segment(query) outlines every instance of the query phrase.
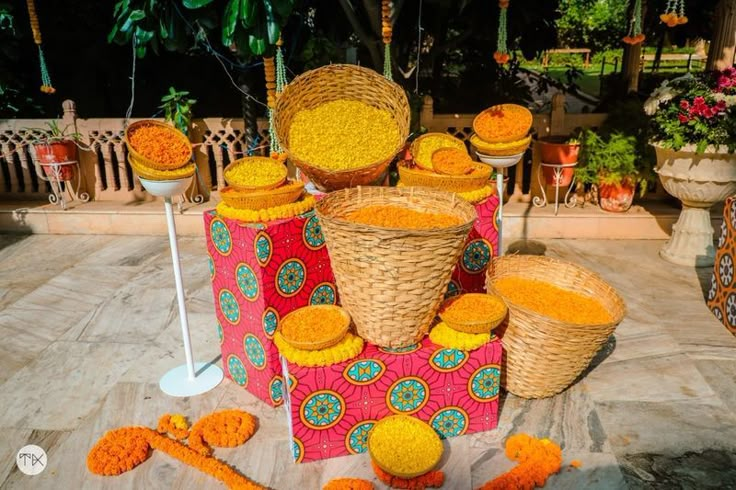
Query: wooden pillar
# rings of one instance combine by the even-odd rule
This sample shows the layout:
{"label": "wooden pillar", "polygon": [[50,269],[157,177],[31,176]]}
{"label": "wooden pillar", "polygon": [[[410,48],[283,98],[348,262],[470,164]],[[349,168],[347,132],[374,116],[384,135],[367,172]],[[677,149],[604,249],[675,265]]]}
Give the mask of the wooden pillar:
{"label": "wooden pillar", "polygon": [[630,45],[624,45],[624,50],[622,62],[622,74],[627,93],[637,92],[639,84],[639,77],[641,70],[642,44]]}
{"label": "wooden pillar", "polygon": [[422,100],[422,105],[420,113],[420,125],[424,127],[428,128],[429,132],[433,130],[433,98],[429,95],[425,95]]}
{"label": "wooden pillar", "polygon": [[716,8],[714,20],[713,38],[710,45],[708,57],[706,65],[706,70],[722,70],[732,66],[734,63],[734,58],[736,50],[736,0],[720,0]]}

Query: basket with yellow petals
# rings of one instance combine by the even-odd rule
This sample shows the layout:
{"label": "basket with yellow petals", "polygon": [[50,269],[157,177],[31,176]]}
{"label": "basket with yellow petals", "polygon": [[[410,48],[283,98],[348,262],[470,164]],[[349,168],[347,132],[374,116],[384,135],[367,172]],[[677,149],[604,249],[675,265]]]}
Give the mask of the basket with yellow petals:
{"label": "basket with yellow petals", "polygon": [[445,301],[441,307],[438,314],[448,327],[460,332],[472,334],[488,333],[499,325],[506,317],[508,309],[502,298],[498,295],[478,293],[469,293],[453,297]]}
{"label": "basket with yellow petals", "polygon": [[293,347],[303,350],[319,350],[331,347],[339,343],[347,334],[351,320],[350,316],[343,308],[333,305],[310,305],[293,311],[285,316],[279,323],[278,330],[285,341]]}
{"label": "basket with yellow petals", "polygon": [[471,162],[470,166],[472,172],[462,175],[442,175],[434,172],[421,169],[417,167],[413,168],[405,164],[398,164],[398,170],[401,182],[407,186],[413,186],[428,187],[453,192],[465,192],[475,190],[485,186],[491,177],[492,170],[489,166],[478,163]]}
{"label": "basket with yellow petals", "polygon": [[440,461],[444,450],[440,437],[430,425],[420,419],[405,415],[393,415],[377,421],[368,434],[367,445],[369,454],[374,464],[387,473],[394,476],[407,479],[418,477],[431,471]]}
{"label": "basket with yellow petals", "polygon": [[478,153],[489,156],[510,156],[519,154],[525,152],[528,148],[531,142],[532,137],[529,135],[521,139],[509,142],[499,143],[489,143],[480,138],[477,134],[473,134],[470,139],[471,145],[476,148]]}
{"label": "basket with yellow petals", "polygon": [[278,99],[275,110],[274,127],[281,145],[293,163],[321,190],[327,192],[360,185],[369,185],[381,180],[385,175],[390,162],[403,147],[408,136],[410,111],[404,89],[372,70],[353,65],[332,64],[303,73],[288,84]]}
{"label": "basket with yellow petals", "polygon": [[[185,134],[170,125],[154,120],[141,120],[126,126],[124,134],[124,141],[128,150],[128,159],[132,166],[135,165],[138,169],[168,171],[179,169],[187,165],[192,158],[193,152],[191,143]],[[163,180],[153,178],[151,180]]]}
{"label": "basket with yellow petals", "polygon": [[222,175],[232,188],[242,191],[264,190],[268,190],[276,188],[280,186],[286,181],[287,175],[287,169],[284,164],[275,159],[267,157],[252,156],[235,160],[225,167]]}
{"label": "basket with yellow petals", "polygon": [[533,117],[531,112],[525,107],[514,104],[501,104],[489,108],[483,111],[476,116],[473,122],[473,130],[478,137],[487,143],[507,143],[517,141],[526,137],[533,123]]}
{"label": "basket with yellow petals", "polygon": [[220,191],[220,195],[223,201],[229,206],[236,209],[250,209],[254,210],[271,208],[296,202],[302,196],[304,189],[304,183],[296,180],[290,180],[281,186],[274,189],[266,190],[244,191],[235,188],[231,186],[226,186]]}
{"label": "basket with yellow petals", "polygon": [[409,150],[415,164],[420,168],[426,170],[433,170],[432,154],[436,151],[443,148],[454,148],[460,150],[467,151],[465,144],[462,140],[446,133],[434,132],[429,132],[415,139],[412,143]]}

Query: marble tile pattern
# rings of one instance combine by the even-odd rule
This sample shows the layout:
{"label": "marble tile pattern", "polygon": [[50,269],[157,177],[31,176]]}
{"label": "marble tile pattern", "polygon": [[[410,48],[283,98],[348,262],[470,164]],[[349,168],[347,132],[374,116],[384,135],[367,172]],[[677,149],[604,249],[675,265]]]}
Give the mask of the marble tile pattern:
{"label": "marble tile pattern", "polygon": [[[86,452],[105,431],[124,425],[154,425],[161,413],[182,412],[194,419],[217,408],[241,407],[259,417],[259,431],[241,448],[216,450],[217,455],[254,480],[273,489],[318,489],[333,477],[350,476],[375,480],[366,454],[300,465],[292,464],[284,409],[269,408],[228,380],[205,396],[175,399],[162,394],[157,385],[160,375],[183,361],[170,258],[165,236],[26,236],[0,235],[0,430],[0,488],[79,489],[179,489],[222,488],[217,481],[156,452],[143,465],[119,477],[103,478],[86,472]],[[473,489],[513,466],[502,451],[506,436],[522,432],[553,439],[563,447],[564,467],[544,488],[561,489],[736,488],[736,341],[709,312],[702,294],[710,279],[709,272],[677,267],[659,260],[657,253],[662,241],[549,240],[542,243],[513,242],[507,238],[510,249],[565,258],[598,272],[623,294],[630,312],[581,380],[558,396],[543,400],[525,400],[511,395],[503,396],[498,429],[444,441],[446,450],[442,463],[448,489]],[[198,360],[218,360],[219,352],[203,237],[183,237],[180,244],[194,351]],[[48,468],[35,478],[23,475],[13,464],[16,451],[29,442],[43,446],[48,454]],[[582,461],[581,469],[568,467],[573,458]]]}

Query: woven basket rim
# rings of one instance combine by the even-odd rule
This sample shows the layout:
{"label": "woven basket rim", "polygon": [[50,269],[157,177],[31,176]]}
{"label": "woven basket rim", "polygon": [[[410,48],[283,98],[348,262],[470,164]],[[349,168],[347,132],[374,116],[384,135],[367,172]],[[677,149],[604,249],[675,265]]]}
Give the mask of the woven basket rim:
{"label": "woven basket rim", "polygon": [[[625,301],[618,291],[595,272],[574,263],[552,257],[515,254],[498,257],[493,258],[493,267],[488,268],[487,276],[489,280],[488,289],[494,293],[502,297],[510,310],[515,309],[529,316],[544,322],[552,326],[580,328],[581,327],[589,327],[600,328],[618,325],[625,317],[628,311]],[[494,287],[493,283],[496,279],[491,278],[491,272],[496,269],[495,262],[503,260],[515,260],[516,257],[527,259],[533,257],[533,260],[546,261],[553,266],[571,268],[586,275],[591,279],[598,281],[610,288],[611,292],[614,297],[622,306],[620,313],[617,317],[612,318],[612,321],[603,323],[571,323],[552,318],[520,305],[510,300],[503,295]],[[534,279],[542,282],[546,282],[560,288],[580,294],[590,298],[591,296],[583,292],[559,285],[552,281],[543,281],[539,279]],[[612,312],[606,308],[607,311],[613,316]]]}
{"label": "woven basket rim", "polygon": [[134,147],[130,142],[129,135],[132,130],[143,125],[150,125],[162,127],[170,130],[177,135],[178,138],[187,143],[189,150],[189,154],[186,159],[183,159],[181,164],[177,164],[178,167],[171,165],[165,165],[168,170],[175,170],[184,166],[193,159],[193,149],[191,141],[183,133],[173,126],[163,122],[152,119],[142,119],[129,124],[125,129],[123,133],[123,140],[129,152],[133,154],[137,158],[155,163],[149,158],[143,155],[138,151]]}
{"label": "woven basket rim", "polygon": [[[195,162],[189,162],[183,166],[176,169],[170,170],[150,169],[146,167],[142,169],[140,165],[129,159],[128,161],[134,173],[143,178],[149,180],[163,181],[170,180],[176,180],[190,177],[195,173],[197,168]],[[154,177],[153,174],[148,171],[163,172],[178,172],[185,169],[189,170],[183,175],[178,175],[175,177],[168,179],[163,179],[158,177]]]}
{"label": "woven basket rim", "polygon": [[[247,156],[235,160],[229,163],[223,170],[223,178],[228,181],[229,187],[243,191],[264,191],[279,188],[287,180],[288,172],[286,166],[269,157],[257,156]],[[282,174],[283,175],[277,182],[265,185],[257,186],[247,186],[230,183],[226,177],[228,171],[239,165],[250,164],[257,164],[258,162],[278,165],[283,168]]]}
{"label": "woven basket rim", "polygon": [[[373,70],[361,66],[349,64],[330,64],[313,69],[296,76],[284,89],[277,101],[276,110],[279,111],[279,101],[287,98],[290,91],[297,90],[301,80],[315,77],[315,74],[321,76],[328,76],[329,73],[337,71],[354,71],[373,79],[376,83],[386,84],[386,87],[394,87],[407,107],[409,103],[403,88],[394,82],[387,79]],[[405,147],[408,134],[403,136],[399,132],[398,142],[393,152],[374,162],[363,166],[333,171],[302,160],[294,153],[282,139],[282,147],[289,157],[298,166],[316,170],[324,174],[339,176],[344,176],[378,167],[389,162]],[[391,113],[392,117],[395,120],[395,114]],[[345,100],[355,100],[346,97]]]}
{"label": "woven basket rim", "polygon": [[[436,467],[441,460],[444,452],[444,448],[438,457],[428,469],[420,472],[399,474],[381,464],[374,455],[370,441],[371,441],[371,435],[374,433],[372,429],[368,434],[366,443],[369,455],[372,461],[384,471],[393,476],[406,479],[414,478],[427,473]],[[380,424],[395,417],[398,418],[410,419],[414,422],[420,422],[428,428],[427,434],[431,431],[441,442],[441,438],[433,428],[428,423],[410,415],[398,414],[394,414],[375,422],[373,429]]]}
{"label": "woven basket rim", "polygon": [[[435,172],[420,168],[421,169],[411,168],[404,163],[400,163],[398,166],[399,170],[429,178],[444,179],[449,178],[452,180],[473,180],[482,178],[474,173],[459,175],[453,175],[439,174]],[[473,169],[483,174],[487,173],[489,180],[492,174],[492,169],[487,165],[473,161],[472,164]]]}
{"label": "woven basket rim", "polygon": [[[337,224],[345,226],[349,226],[360,232],[383,231],[388,231],[405,235],[426,236],[431,236],[437,234],[445,234],[449,232],[461,231],[469,229],[478,217],[473,206],[473,210],[474,217],[469,221],[462,221],[460,224],[449,227],[426,229],[414,229],[383,227],[372,225],[368,225],[332,215],[323,213],[322,208],[334,200],[342,197],[338,195],[347,191],[365,192],[365,189],[377,189],[377,187],[366,187],[358,186],[358,187],[346,189],[329,194],[318,202],[315,207],[316,213],[320,219],[326,218]],[[423,193],[440,193],[452,196],[451,203],[457,203],[461,206],[464,204],[472,207],[470,203],[456,196],[456,193],[449,192],[438,189],[423,187],[401,187],[403,188],[392,187],[388,188],[384,187],[380,189],[394,189],[397,191],[389,191],[391,196],[396,196],[410,198],[414,197],[416,192]],[[452,209],[446,214],[455,215]]]}
{"label": "woven basket rim", "polygon": [[224,193],[235,193],[240,194],[232,197],[256,198],[257,197],[271,197],[294,192],[298,189],[303,190],[305,185],[302,181],[287,178],[285,182],[280,186],[272,189],[242,190],[234,186],[230,185],[225,186],[220,190],[220,194]]}
{"label": "woven basket rim", "polygon": [[[348,311],[337,305],[307,305],[307,306],[299,308],[285,315],[279,322],[277,330],[288,344],[295,348],[303,350],[318,350],[327,348],[338,344],[347,334],[349,330],[351,322],[351,317]],[[344,324],[338,332],[333,337],[316,342],[306,342],[294,341],[283,334],[283,325],[289,321],[289,318],[293,318],[296,313],[304,309],[317,310],[331,310],[339,312],[343,319]]]}

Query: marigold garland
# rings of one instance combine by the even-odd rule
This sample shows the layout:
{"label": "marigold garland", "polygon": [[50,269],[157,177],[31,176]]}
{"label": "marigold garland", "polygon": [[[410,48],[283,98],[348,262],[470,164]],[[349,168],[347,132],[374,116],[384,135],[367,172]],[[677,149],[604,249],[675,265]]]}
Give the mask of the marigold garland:
{"label": "marigold garland", "polygon": [[688,18],[685,14],[685,0],[668,0],[664,13],[660,15],[660,20],[670,28],[679,25],[685,24],[688,22]]}
{"label": "marigold garland", "polygon": [[390,47],[392,36],[391,9],[391,0],[382,0],[382,37],[384,45],[384,65],[383,74],[388,80],[392,80],[391,58]]}
{"label": "marigold garland", "polygon": [[623,42],[627,44],[634,45],[642,43],[646,38],[642,31],[642,5],[641,0],[636,0],[633,10],[633,13],[629,28],[628,35],[623,38]]}
{"label": "marigold garland", "polygon": [[443,322],[439,322],[430,332],[429,337],[434,344],[444,347],[466,351],[471,351],[479,348],[491,341],[492,336],[490,333],[476,334],[472,334],[456,331]]}
{"label": "marigold garland", "polygon": [[232,409],[213,413],[198,420],[192,427],[188,442],[190,448],[206,456],[211,455],[212,451],[211,446],[220,447],[234,447],[244,444],[256,431],[256,420],[254,416],[241,410]]}
{"label": "marigold garland", "polygon": [[315,197],[311,195],[307,195],[297,202],[260,210],[237,209],[227,205],[224,201],[219,203],[216,207],[216,213],[223,217],[244,222],[250,222],[254,223],[259,222],[263,223],[280,219],[286,219],[301,215],[313,209],[316,203]]}
{"label": "marigold garland", "polygon": [[507,457],[519,463],[516,467],[483,485],[478,490],[532,489],[544,486],[548,477],[560,471],[562,460],[561,447],[547,439],[538,439],[525,434],[518,434],[507,438],[505,452]]}
{"label": "marigold garland", "polygon": [[175,437],[178,440],[186,439],[189,435],[189,425],[185,416],[181,414],[165,414],[160,418],[158,423],[157,432],[164,434],[168,433]]}
{"label": "marigold garland", "polygon": [[374,490],[374,486],[372,482],[366,480],[354,478],[339,478],[328,481],[323,487],[322,490]]}
{"label": "marigold garland", "polygon": [[[225,483],[228,487],[243,490],[265,490],[266,488],[251,481],[228,465],[212,457],[204,455],[179,441],[170,438],[147,427],[134,426],[124,427],[109,431],[96,443],[87,456],[87,467],[91,473],[107,476],[117,475],[133,469],[148,458],[151,448],[159,450]],[[204,417],[198,429],[196,423],[191,432],[201,432],[201,438],[208,444],[221,447],[231,447],[245,442],[255,430],[255,420],[253,416],[240,410],[227,410]],[[179,414],[172,415],[166,414],[159,421],[159,430],[167,430],[173,428],[179,431],[188,425],[184,416]]]}
{"label": "marigold garland", "polygon": [[324,349],[311,351],[295,348],[288,343],[278,331],[274,336],[274,341],[281,355],[288,361],[294,364],[305,367],[321,367],[328,366],[349,360],[355,357],[361,353],[363,349],[364,343],[363,339],[349,332],[339,343],[331,347]]}
{"label": "marigold garland", "polygon": [[445,476],[443,471],[438,470],[434,470],[418,477],[407,479],[393,476],[379,468],[376,464],[372,462],[372,467],[376,475],[382,482],[390,487],[400,489],[419,490],[423,490],[427,488],[440,488],[444,483]]}
{"label": "marigold garland", "polygon": [[497,40],[497,48],[494,54],[494,60],[500,65],[506,64],[510,58],[507,46],[508,39],[507,28],[507,13],[510,1],[508,0],[499,0],[499,20]]}

